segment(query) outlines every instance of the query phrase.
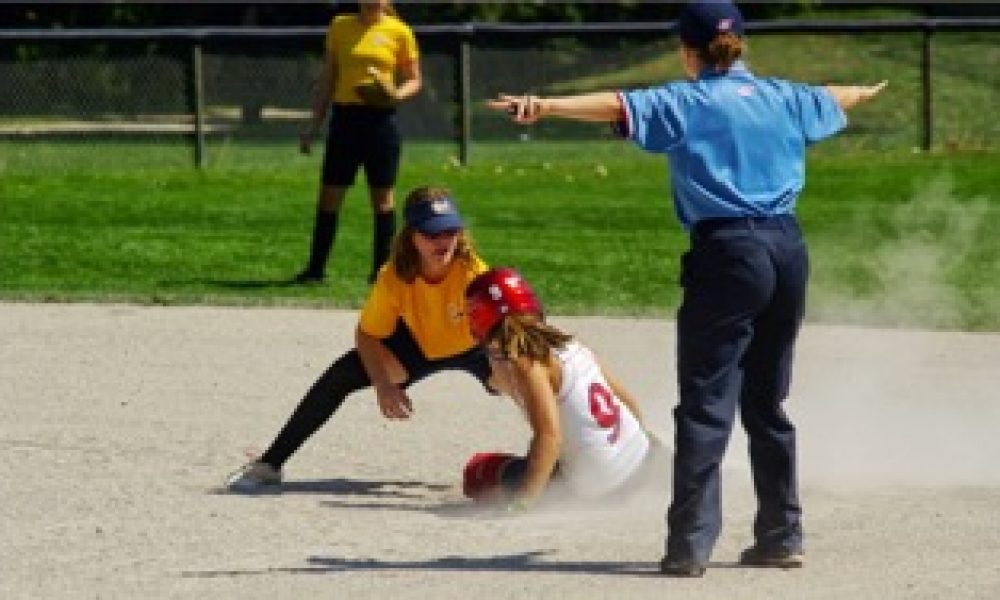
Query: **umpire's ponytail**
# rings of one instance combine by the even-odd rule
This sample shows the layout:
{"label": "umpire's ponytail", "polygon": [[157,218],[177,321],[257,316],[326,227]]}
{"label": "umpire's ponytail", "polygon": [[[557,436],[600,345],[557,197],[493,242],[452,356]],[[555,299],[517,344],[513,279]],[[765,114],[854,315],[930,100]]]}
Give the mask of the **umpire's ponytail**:
{"label": "umpire's ponytail", "polygon": [[742,38],[731,32],[726,32],[716,36],[705,48],[698,51],[699,57],[704,64],[712,66],[716,71],[727,71],[735,61],[740,58],[744,50],[744,42]]}

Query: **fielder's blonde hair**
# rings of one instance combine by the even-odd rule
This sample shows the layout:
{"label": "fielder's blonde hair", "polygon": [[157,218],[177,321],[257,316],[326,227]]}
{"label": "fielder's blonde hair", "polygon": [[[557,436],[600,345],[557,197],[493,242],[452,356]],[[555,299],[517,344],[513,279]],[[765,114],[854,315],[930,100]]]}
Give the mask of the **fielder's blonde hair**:
{"label": "fielder's blonde hair", "polygon": [[[417,233],[416,229],[405,224],[403,228],[395,238],[392,245],[390,261],[398,277],[407,283],[412,283],[420,273],[420,255],[413,240]],[[448,188],[432,186],[421,186],[411,191],[405,201],[405,207],[420,203],[430,203],[443,198],[449,198],[454,202],[451,192]],[[463,228],[459,231],[456,250],[454,255],[456,260],[463,260],[471,265],[475,251],[473,242],[467,230]]]}

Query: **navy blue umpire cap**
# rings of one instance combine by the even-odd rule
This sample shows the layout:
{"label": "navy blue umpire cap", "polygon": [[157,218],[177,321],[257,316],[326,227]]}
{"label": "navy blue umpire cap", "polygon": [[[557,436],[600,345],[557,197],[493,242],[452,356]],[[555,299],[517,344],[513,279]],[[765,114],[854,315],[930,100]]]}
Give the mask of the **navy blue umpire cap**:
{"label": "navy blue umpire cap", "polygon": [[701,49],[707,48],[710,43],[718,34],[730,32],[742,37],[743,31],[743,18],[737,6],[728,0],[696,0],[686,5],[679,16],[677,26],[679,35],[684,44],[692,48]]}
{"label": "navy blue umpire cap", "polygon": [[445,231],[462,229],[464,225],[454,202],[451,198],[441,197],[429,201],[415,202],[406,206],[404,216],[406,224],[425,234],[433,235]]}

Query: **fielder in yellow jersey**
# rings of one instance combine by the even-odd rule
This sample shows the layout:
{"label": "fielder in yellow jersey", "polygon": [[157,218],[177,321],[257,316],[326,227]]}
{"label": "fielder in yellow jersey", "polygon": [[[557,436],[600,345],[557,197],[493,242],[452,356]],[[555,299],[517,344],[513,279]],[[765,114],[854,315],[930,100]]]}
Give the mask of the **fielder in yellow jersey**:
{"label": "fielder in yellow jersey", "polygon": [[386,338],[394,332],[400,321],[408,328],[424,356],[433,360],[455,355],[469,349],[474,343],[468,329],[468,323],[464,308],[464,292],[469,282],[487,269],[487,265],[474,253],[465,258],[457,259],[451,263],[444,278],[438,282],[428,282],[419,276],[410,282],[403,280],[391,265],[383,267],[362,311],[359,326],[363,332],[376,338]]}
{"label": "fielder in yellow jersey", "polygon": [[474,376],[490,391],[497,389],[486,353],[471,337],[464,296],[466,285],[487,268],[475,252],[450,192],[444,188],[422,187],[409,193],[404,210],[406,225],[395,240],[391,259],[382,269],[361,314],[355,336],[356,346],[336,360],[314,383],[265,453],[240,469],[227,481],[230,491],[259,492],[264,487],[280,484],[282,466],[299,447],[331,417],[349,395],[368,386],[374,389],[380,411],[388,419],[405,419],[413,412],[413,405],[405,390],[413,383],[444,370],[462,370]]}

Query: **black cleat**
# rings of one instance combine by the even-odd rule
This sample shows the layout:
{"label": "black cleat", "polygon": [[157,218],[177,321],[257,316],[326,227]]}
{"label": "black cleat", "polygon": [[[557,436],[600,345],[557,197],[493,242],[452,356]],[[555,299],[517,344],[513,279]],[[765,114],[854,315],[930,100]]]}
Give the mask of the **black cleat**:
{"label": "black cleat", "polygon": [[802,551],[794,551],[780,548],[770,549],[766,549],[755,546],[751,546],[743,551],[740,555],[739,560],[739,564],[744,566],[759,567],[782,568],[782,569],[801,568],[804,564],[804,555]]}
{"label": "black cleat", "polygon": [[321,273],[316,273],[306,269],[294,277],[291,281],[293,284],[308,285],[315,285],[324,283],[325,279],[325,275]]}
{"label": "black cleat", "polygon": [[667,576],[674,577],[697,578],[704,576],[706,569],[706,565],[689,560],[675,560],[665,556],[660,562],[660,573]]}

